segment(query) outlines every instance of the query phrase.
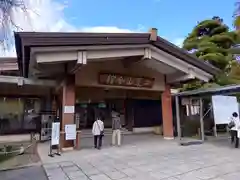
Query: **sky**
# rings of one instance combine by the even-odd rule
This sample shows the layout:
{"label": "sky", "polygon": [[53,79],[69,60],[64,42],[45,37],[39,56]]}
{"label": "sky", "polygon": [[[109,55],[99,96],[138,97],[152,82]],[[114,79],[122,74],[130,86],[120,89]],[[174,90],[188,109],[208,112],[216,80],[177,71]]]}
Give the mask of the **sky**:
{"label": "sky", "polygon": [[[233,15],[235,0],[207,0],[195,1],[185,0],[183,1],[169,0],[103,0],[24,0],[27,8],[27,12],[17,9],[13,10],[14,21],[21,29],[17,30],[26,31],[43,31],[60,32],[58,31],[75,32],[139,32],[146,32],[153,27],[158,29],[158,35],[179,46],[181,46],[182,42],[187,35],[197,23],[199,21],[217,16],[223,18],[224,22],[232,28]],[[15,56],[14,46],[4,53],[0,50],[0,56]]]}

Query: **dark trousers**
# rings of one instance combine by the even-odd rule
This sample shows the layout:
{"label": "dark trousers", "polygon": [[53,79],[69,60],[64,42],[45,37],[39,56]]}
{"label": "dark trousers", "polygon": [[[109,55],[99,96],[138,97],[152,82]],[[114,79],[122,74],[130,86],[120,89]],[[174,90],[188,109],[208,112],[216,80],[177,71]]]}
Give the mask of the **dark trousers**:
{"label": "dark trousers", "polygon": [[102,145],[102,137],[104,136],[100,135],[95,135],[94,138],[94,147],[100,149]]}
{"label": "dark trousers", "polygon": [[239,140],[238,136],[237,131],[233,130],[231,130],[231,142],[233,145],[235,139],[235,148],[238,148],[239,146]]}

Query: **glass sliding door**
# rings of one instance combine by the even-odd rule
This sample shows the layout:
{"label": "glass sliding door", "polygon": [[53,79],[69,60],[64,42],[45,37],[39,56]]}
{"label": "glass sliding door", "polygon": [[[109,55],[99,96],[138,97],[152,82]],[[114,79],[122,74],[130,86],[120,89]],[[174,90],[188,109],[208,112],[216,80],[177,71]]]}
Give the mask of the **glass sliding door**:
{"label": "glass sliding door", "polygon": [[24,116],[23,129],[30,132],[30,131],[39,132],[40,132],[41,124],[41,118],[40,114],[41,110],[41,102],[39,98],[27,98],[25,99]]}
{"label": "glass sliding door", "polygon": [[12,134],[25,133],[36,132],[40,132],[41,124],[41,108],[42,106],[41,99],[37,98],[15,97],[0,97],[0,134]]}
{"label": "glass sliding door", "polygon": [[22,128],[22,120],[24,112],[24,103],[22,99],[20,98],[16,98],[0,97],[0,134],[4,134],[15,133],[19,132]]}

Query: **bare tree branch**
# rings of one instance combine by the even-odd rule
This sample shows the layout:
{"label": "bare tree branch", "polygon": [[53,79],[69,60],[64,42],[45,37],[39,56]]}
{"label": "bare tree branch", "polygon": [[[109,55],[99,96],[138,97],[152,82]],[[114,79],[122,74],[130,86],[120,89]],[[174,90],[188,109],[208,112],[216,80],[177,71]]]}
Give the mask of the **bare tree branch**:
{"label": "bare tree branch", "polygon": [[9,46],[9,42],[11,42],[12,36],[12,30],[14,29],[18,31],[19,30],[23,30],[15,23],[13,18],[15,10],[20,9],[24,12],[27,12],[27,9],[25,5],[24,0],[0,0],[0,43],[2,44],[3,48],[7,48]]}

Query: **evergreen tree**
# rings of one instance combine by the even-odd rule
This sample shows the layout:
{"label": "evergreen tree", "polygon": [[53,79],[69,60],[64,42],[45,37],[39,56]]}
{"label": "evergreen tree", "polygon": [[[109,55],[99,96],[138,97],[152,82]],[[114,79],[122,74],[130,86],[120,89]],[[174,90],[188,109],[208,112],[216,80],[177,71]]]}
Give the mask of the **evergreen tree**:
{"label": "evergreen tree", "polygon": [[228,27],[219,16],[214,16],[213,18],[199,22],[188,36],[183,43],[183,48],[189,51],[188,52],[193,54],[204,61],[211,64],[216,67],[222,70],[224,73],[217,77],[210,83],[204,84],[199,81],[193,83],[185,84],[183,89],[197,89],[195,88],[214,86],[229,84],[228,77],[230,70],[231,72],[233,56],[231,52],[232,46],[236,44],[236,42],[238,35],[236,32],[230,32]]}
{"label": "evergreen tree", "polygon": [[223,20],[216,16],[212,18],[212,19],[203,21],[198,23],[198,24],[189,35],[185,40],[183,44],[183,48],[188,50],[191,54],[191,52],[195,54],[198,58],[203,60],[211,64],[220,69],[225,70],[226,66],[228,65],[229,59],[229,50],[235,43],[236,38],[237,36],[235,32],[229,32],[229,30],[228,26],[223,23]]}
{"label": "evergreen tree", "polygon": [[240,1],[237,1],[235,4],[235,9],[233,15],[233,25],[235,28],[235,32],[237,35],[236,41],[234,45],[235,46],[232,46],[229,52],[232,54],[232,61],[230,61],[228,70],[229,69],[228,73],[226,77],[221,79],[227,81],[228,84],[240,84]]}

